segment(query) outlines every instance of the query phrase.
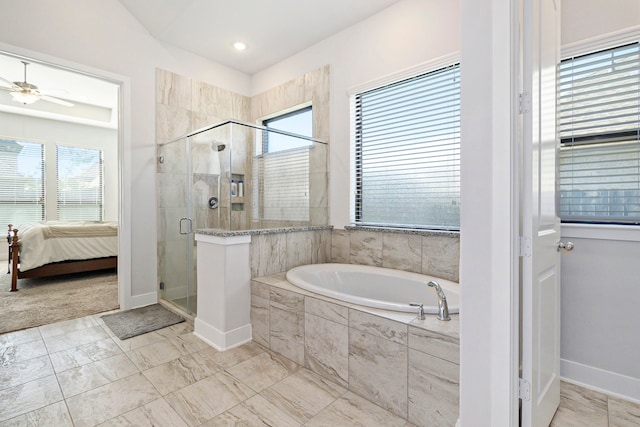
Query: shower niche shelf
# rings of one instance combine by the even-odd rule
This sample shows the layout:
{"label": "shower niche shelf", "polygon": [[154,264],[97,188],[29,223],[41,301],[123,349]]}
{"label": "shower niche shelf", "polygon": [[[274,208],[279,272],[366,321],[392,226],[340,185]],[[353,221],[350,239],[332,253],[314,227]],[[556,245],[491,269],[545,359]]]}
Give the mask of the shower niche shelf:
{"label": "shower niche shelf", "polygon": [[[235,173],[231,175],[231,179],[235,182],[235,196],[232,190],[231,203],[231,211],[245,211],[245,198],[244,196],[246,188],[245,183],[244,185],[245,175],[243,174],[239,174]],[[242,191],[240,191],[241,187],[242,187]],[[242,182],[242,186],[240,184]]]}

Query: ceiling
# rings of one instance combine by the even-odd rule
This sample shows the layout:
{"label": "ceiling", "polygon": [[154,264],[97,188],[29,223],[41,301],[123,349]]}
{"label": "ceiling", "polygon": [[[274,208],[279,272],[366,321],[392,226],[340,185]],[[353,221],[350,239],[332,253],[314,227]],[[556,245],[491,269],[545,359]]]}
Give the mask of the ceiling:
{"label": "ceiling", "polygon": [[[247,74],[253,74],[281,61],[356,23],[402,0],[118,0],[157,40],[193,53]],[[24,66],[21,61],[28,60],[27,82],[36,86],[45,94],[74,103],[72,108],[41,100],[27,106],[13,101],[8,91],[0,89],[0,111],[111,128],[117,128],[118,86],[94,77],[5,53],[0,51],[0,76],[11,82],[24,82]],[[246,43],[247,49],[241,52],[233,49],[233,43],[238,41]],[[7,88],[3,81],[0,86]]]}
{"label": "ceiling", "polygon": [[[119,0],[128,10],[150,33],[154,38],[248,74],[254,74],[386,8],[401,0]],[[239,40],[247,44],[247,49],[241,52],[235,50],[232,45]]]}

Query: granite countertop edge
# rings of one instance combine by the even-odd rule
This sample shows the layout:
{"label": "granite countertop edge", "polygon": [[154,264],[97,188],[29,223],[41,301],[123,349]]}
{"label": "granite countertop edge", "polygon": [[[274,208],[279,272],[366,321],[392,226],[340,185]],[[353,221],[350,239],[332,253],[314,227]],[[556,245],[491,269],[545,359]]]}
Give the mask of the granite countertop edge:
{"label": "granite countertop edge", "polygon": [[297,227],[284,227],[274,228],[256,229],[232,231],[228,230],[208,228],[206,229],[196,229],[195,234],[222,237],[228,237],[252,235],[262,235],[269,234],[288,233],[306,231],[332,230],[334,226],[301,226]]}

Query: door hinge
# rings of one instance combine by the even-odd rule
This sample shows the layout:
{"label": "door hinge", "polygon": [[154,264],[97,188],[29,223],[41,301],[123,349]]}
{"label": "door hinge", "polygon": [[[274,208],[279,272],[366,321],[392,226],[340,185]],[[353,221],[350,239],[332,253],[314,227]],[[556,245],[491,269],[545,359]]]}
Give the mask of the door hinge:
{"label": "door hinge", "polygon": [[519,95],[519,112],[520,114],[524,114],[529,112],[531,107],[531,101],[530,96],[528,92],[524,92]]}
{"label": "door hinge", "polygon": [[531,255],[531,239],[528,237],[524,236],[520,236],[520,251],[519,256],[524,257],[530,257]]}
{"label": "door hinge", "polygon": [[518,381],[518,398],[524,401],[530,401],[530,385],[529,381],[519,378]]}

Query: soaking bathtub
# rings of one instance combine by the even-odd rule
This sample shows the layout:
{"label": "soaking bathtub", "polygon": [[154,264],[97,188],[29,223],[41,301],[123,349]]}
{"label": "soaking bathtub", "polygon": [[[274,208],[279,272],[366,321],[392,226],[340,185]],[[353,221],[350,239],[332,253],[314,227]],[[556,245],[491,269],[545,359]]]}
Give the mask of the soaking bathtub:
{"label": "soaking bathtub", "polygon": [[379,267],[347,264],[326,263],[320,264],[305,265],[291,269],[286,274],[287,281],[302,289],[346,302],[370,307],[403,312],[416,312],[416,307],[411,307],[409,303],[423,304],[425,313],[432,314],[438,313],[438,302],[437,295],[433,288],[426,286],[429,281],[434,280],[439,283],[447,298],[449,313],[454,314],[459,312],[459,285],[454,282],[426,275]]}

